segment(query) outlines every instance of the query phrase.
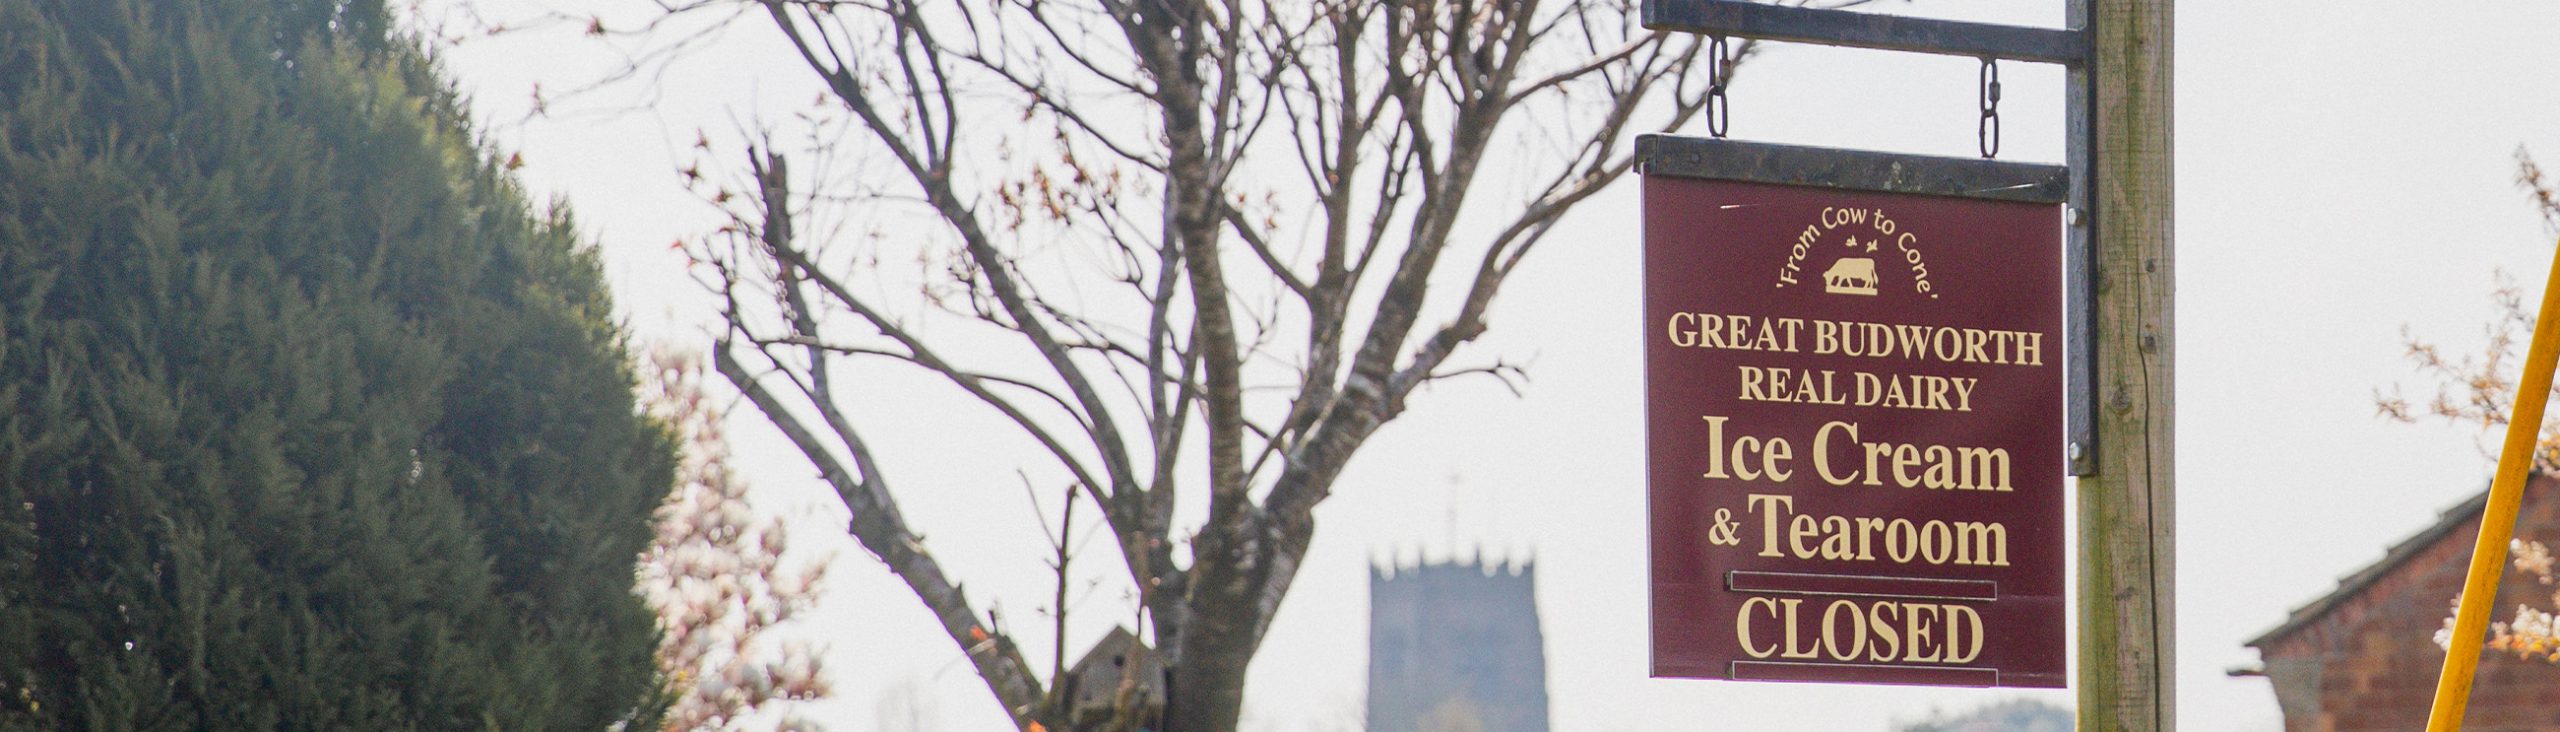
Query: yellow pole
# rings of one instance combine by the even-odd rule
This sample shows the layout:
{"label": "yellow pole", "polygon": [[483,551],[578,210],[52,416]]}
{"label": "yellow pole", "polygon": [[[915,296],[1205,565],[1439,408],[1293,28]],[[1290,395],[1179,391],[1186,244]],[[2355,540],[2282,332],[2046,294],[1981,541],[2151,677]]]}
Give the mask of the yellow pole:
{"label": "yellow pole", "polygon": [[2553,269],[2548,279],[2496,473],[2483,514],[2453,632],[2441,670],[2428,725],[2429,732],[2454,732],[2460,730],[2488,621],[2506,559],[2520,505],[2522,489],[2530,470],[2546,403],[2550,400],[2556,361],[2560,361],[2560,251],[2555,251]]}

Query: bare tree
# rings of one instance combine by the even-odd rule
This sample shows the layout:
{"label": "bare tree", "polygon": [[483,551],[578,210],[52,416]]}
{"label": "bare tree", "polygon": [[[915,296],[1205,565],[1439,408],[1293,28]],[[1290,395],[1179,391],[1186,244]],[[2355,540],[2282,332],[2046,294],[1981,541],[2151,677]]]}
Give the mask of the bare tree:
{"label": "bare tree", "polygon": [[[1704,38],[1642,30],[1631,0],[695,0],[669,5],[670,15],[707,10],[769,23],[828,91],[808,150],[749,152],[751,180],[701,189],[732,212],[733,226],[689,247],[727,303],[716,367],[812,461],[852,511],[851,532],[933,611],[1020,728],[1065,728],[1069,702],[960,589],[905,519],[852,398],[875,363],[920,368],[1006,420],[1046,456],[1033,472],[1058,476],[1098,507],[1133,586],[1141,634],[1167,664],[1167,729],[1234,730],[1247,670],[1316,533],[1314,515],[1355,452],[1426,383],[1472,374],[1514,386],[1518,371],[1502,361],[1458,357],[1482,332],[1499,289],[1570,208],[1629,172],[1635,131],[1682,128],[1708,104]],[[919,313],[903,311],[880,250],[899,245],[928,253]],[[981,343],[957,350],[931,322],[963,321],[1025,357],[988,358]],[[1208,506],[1199,526],[1176,525],[1177,485]],[[1489,165],[1511,186],[1474,190]],[[925,490],[1013,491],[1011,486],[934,486]],[[933,220],[931,232],[878,221]]]}

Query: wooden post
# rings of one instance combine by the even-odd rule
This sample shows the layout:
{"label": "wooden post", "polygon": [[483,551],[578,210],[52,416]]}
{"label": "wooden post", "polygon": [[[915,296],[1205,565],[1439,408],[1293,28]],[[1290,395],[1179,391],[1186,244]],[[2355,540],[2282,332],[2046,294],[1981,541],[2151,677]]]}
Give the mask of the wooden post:
{"label": "wooden post", "polygon": [[2174,367],[2172,165],[2172,0],[2093,0],[2089,19],[2095,54],[2093,90],[2097,103],[2095,171],[2097,394],[2096,471],[2080,481],[2079,528],[2082,538],[2079,646],[2079,728],[2085,730],[2166,730],[2174,727]]}

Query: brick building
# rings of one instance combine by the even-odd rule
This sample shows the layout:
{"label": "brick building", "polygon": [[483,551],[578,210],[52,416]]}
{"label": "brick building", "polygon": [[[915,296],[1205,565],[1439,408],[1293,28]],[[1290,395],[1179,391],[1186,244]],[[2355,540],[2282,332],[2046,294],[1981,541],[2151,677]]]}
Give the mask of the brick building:
{"label": "brick building", "polygon": [[[2289,732],[2337,732],[2423,729],[2444,654],[2433,640],[2463,582],[2486,493],[2444,511],[2436,523],[2390,548],[2381,560],[2341,580],[2336,590],[2293,611],[2283,623],[2246,644],[2259,651],[2263,667],[2234,673],[2264,675],[2272,683]],[[2467,713],[2465,730],[2560,730],[2560,666],[2495,650],[2483,653]],[[2538,475],[2528,482],[2516,536],[2560,547],[2560,480]],[[2548,610],[2554,588],[2509,565],[2501,583],[2495,619],[2505,620],[2520,602]]]}

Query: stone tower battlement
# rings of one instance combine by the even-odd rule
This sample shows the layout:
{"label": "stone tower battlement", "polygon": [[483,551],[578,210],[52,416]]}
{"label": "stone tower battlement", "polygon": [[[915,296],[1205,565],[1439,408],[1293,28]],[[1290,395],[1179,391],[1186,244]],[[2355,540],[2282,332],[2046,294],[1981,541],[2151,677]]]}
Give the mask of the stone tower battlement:
{"label": "stone tower battlement", "polygon": [[1376,732],[1428,732],[1463,729],[1490,732],[1544,732],[1549,728],[1542,630],[1534,599],[1535,561],[1451,560],[1372,564],[1370,586],[1371,614],[1367,727]]}

